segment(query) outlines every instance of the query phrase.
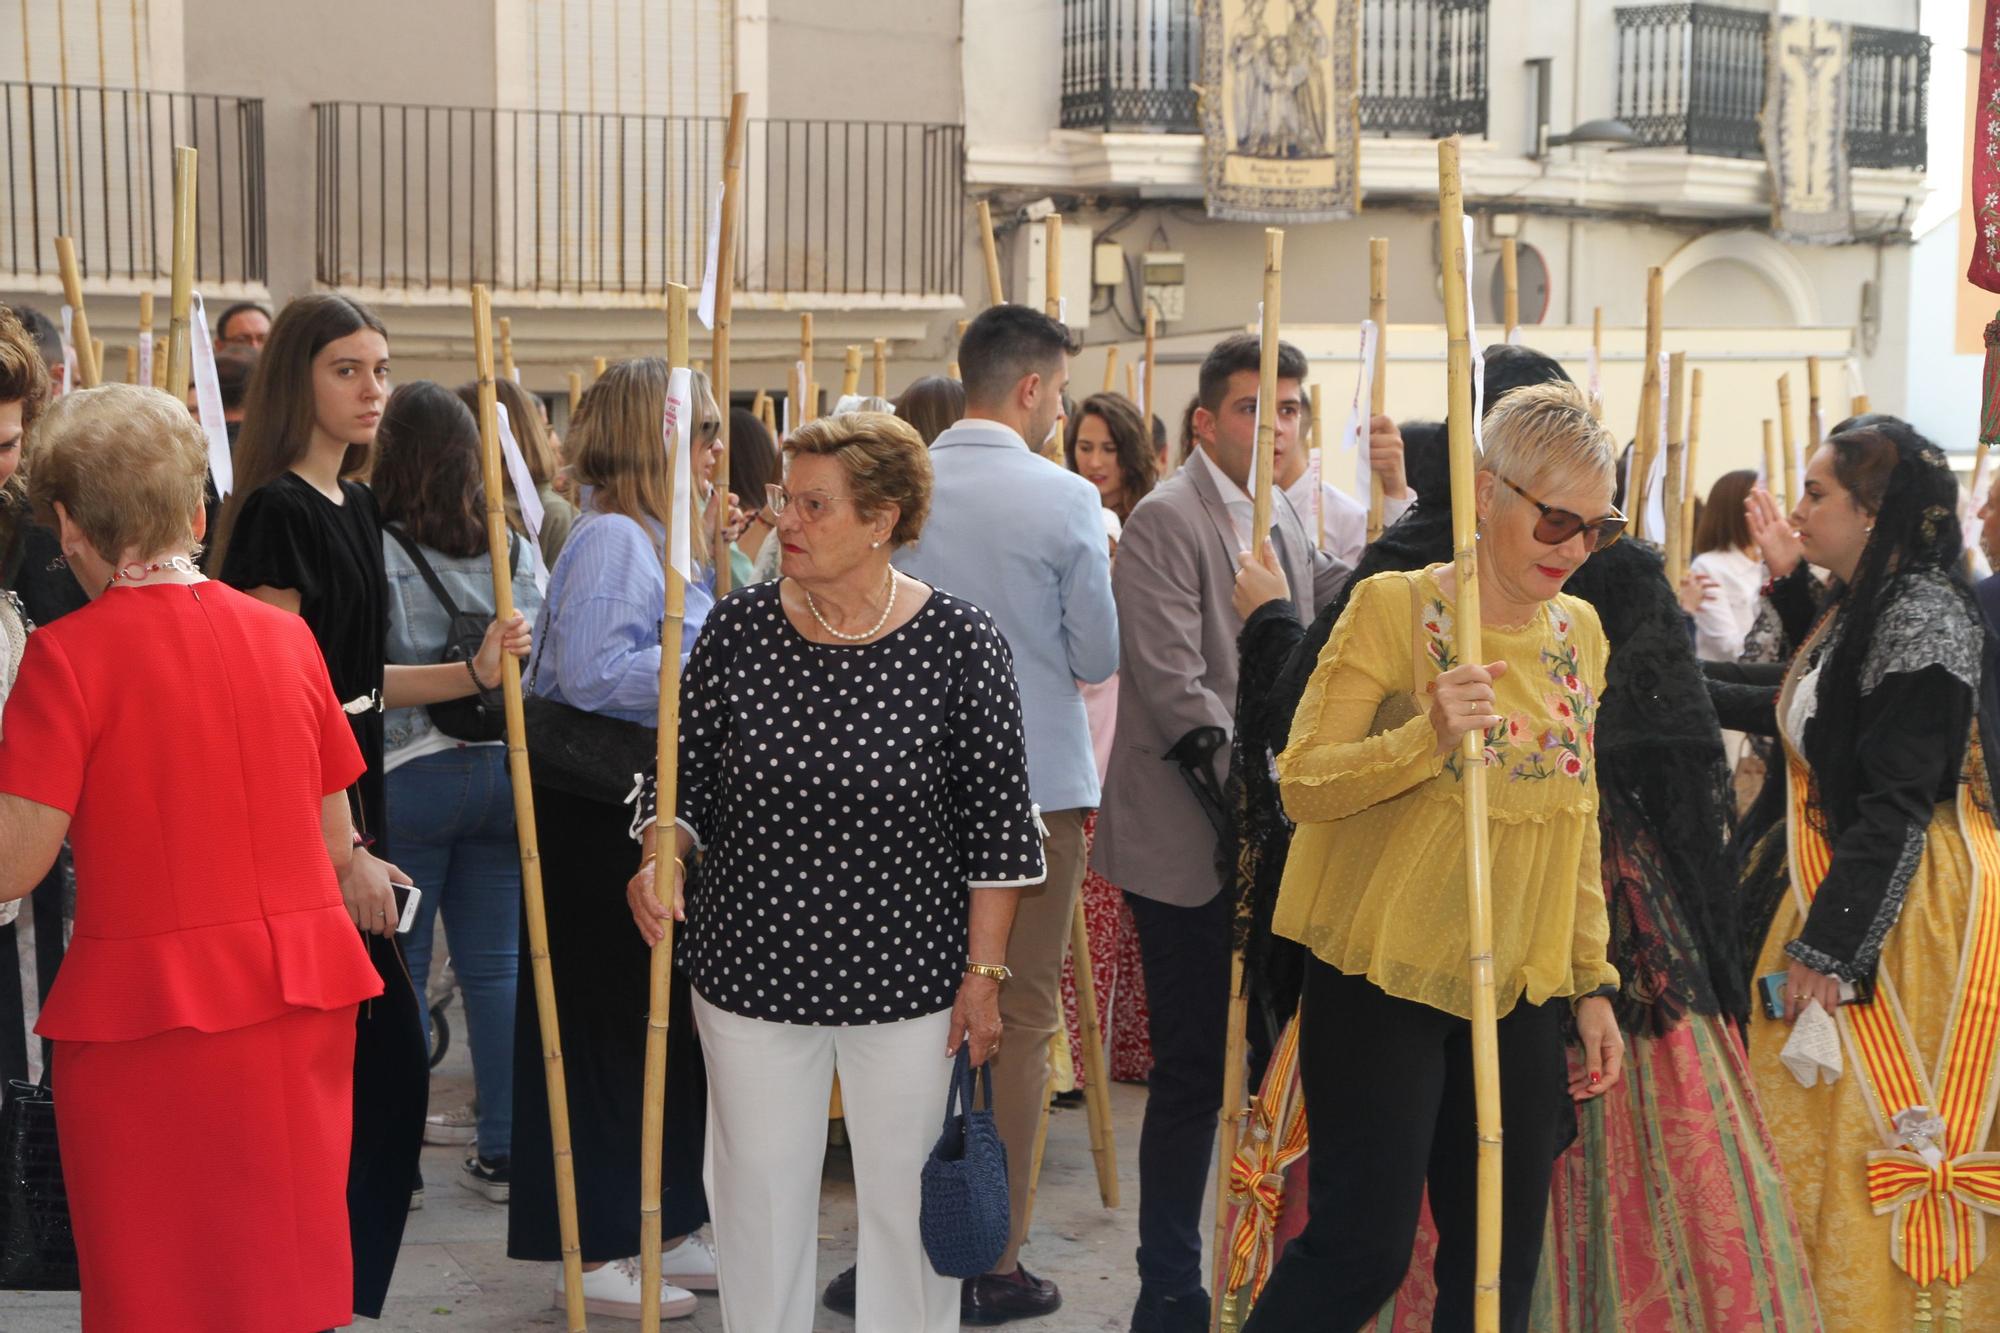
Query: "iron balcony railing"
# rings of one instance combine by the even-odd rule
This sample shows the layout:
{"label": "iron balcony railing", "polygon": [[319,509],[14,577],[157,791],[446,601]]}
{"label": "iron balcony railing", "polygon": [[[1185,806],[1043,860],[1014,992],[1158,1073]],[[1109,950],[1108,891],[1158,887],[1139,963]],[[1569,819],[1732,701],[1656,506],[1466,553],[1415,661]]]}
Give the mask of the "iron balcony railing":
{"label": "iron balcony railing", "polygon": [[[726,119],[343,102],[317,104],[317,270],[318,281],[333,286],[459,290],[480,282],[501,289],[570,295],[659,294],[670,281],[698,287],[706,269],[706,239],[723,172]],[[870,121],[771,119],[747,123],[736,290],[911,297],[952,294],[960,289],[964,203],[962,126]]]}
{"label": "iron balcony railing", "polygon": [[[1203,48],[1198,0],[1063,0],[1063,66],[1060,120],[1062,128],[1193,133],[1200,131],[1199,93]],[[1488,0],[1361,0],[1360,114],[1363,133],[1438,137],[1455,133],[1484,134],[1486,126],[1485,44]]]}
{"label": "iron balcony railing", "polygon": [[[1616,116],[1636,129],[1643,145],[1684,147],[1691,153],[1742,158],[1763,156],[1760,122],[1766,91],[1769,14],[1716,4],[1682,3],[1618,8]],[[1844,93],[1848,155],[1851,166],[1923,168],[1926,162],[1926,103],[1930,40],[1919,33],[1857,25],[1850,27]]]}
{"label": "iron balcony railing", "polygon": [[41,83],[0,82],[0,129],[5,129],[5,218],[0,227],[0,270],[16,277],[53,277],[59,272],[53,241],[60,234],[73,238],[84,278],[153,281],[170,277],[173,151],[179,145],[197,149],[195,278],[198,283],[264,283],[267,273],[263,102],[234,96]]}

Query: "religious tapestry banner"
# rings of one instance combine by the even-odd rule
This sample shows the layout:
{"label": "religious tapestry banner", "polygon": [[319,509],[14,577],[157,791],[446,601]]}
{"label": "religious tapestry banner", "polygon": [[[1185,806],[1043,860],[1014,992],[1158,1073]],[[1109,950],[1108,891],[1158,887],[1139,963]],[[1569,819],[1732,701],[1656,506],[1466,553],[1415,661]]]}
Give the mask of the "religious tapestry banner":
{"label": "religious tapestry banner", "polygon": [[[1977,106],[1974,117],[1971,180],[1974,215],[1974,248],[1967,274],[1968,281],[1988,291],[2000,292],[2000,5],[1988,1],[1983,21]],[[1989,367],[1993,364],[1993,332],[1989,326],[1987,337]]]}
{"label": "religious tapestry banner", "polygon": [[1767,49],[1766,100],[1762,115],[1763,139],[1773,185],[1772,232],[1781,241],[1834,244],[1852,241],[1854,233],[1850,167],[1845,136],[1847,80],[1845,74],[1849,34],[1845,25],[1801,15],[1773,15]]}
{"label": "religious tapestry banner", "polygon": [[1204,0],[1202,10],[1206,206],[1210,217],[1281,225],[1351,218],[1359,208],[1358,93],[1359,0]]}

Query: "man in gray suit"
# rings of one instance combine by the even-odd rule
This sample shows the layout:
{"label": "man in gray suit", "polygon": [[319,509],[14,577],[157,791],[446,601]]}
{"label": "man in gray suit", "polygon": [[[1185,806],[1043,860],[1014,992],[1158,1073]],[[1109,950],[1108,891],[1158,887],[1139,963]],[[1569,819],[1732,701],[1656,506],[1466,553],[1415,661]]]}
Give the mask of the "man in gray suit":
{"label": "man in gray suit", "polygon": [[[1259,339],[1243,333],[1220,342],[1203,361],[1192,425],[1198,449],[1134,509],[1124,528],[1112,577],[1120,628],[1121,674],[1115,743],[1102,797],[1092,866],[1125,892],[1139,930],[1154,1063],[1140,1146],[1139,1268],[1142,1287],[1131,1325],[1134,1333],[1201,1333],[1209,1316],[1202,1269],[1203,1202],[1222,1092],[1232,906],[1216,867],[1217,836],[1195,781],[1224,781],[1237,690],[1239,617],[1231,601],[1251,540],[1251,484],[1257,425]],[[1274,487],[1270,543],[1305,622],[1345,583],[1352,567],[1316,548],[1294,506]],[[1278,456],[1300,447],[1307,362],[1297,348],[1280,343],[1275,431]]]}

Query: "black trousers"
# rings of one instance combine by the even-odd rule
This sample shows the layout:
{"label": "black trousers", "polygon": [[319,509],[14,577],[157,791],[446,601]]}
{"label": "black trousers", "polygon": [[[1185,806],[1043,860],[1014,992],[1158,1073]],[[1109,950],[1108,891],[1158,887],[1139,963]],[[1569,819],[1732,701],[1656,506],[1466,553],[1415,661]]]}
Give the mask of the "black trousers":
{"label": "black trousers", "polygon": [[[1308,964],[1302,1000],[1301,1077],[1311,1142],[1309,1219],[1306,1228],[1285,1250],[1246,1326],[1246,1333],[1347,1333],[1367,1323],[1397,1291],[1408,1269],[1426,1183],[1439,1238],[1434,1271],[1439,1290],[1433,1328],[1443,1333],[1472,1329],[1477,1190],[1474,1086],[1469,1022],[1425,1005],[1391,997],[1365,978],[1346,975],[1314,958]],[[1573,1125],[1558,1000],[1536,1007],[1521,1001],[1498,1024],[1504,1133],[1501,1328],[1512,1333],[1527,1329],[1542,1243],[1554,1161]]]}
{"label": "black trousers", "polygon": [[[1231,901],[1222,893],[1197,908],[1176,907],[1126,893],[1138,931],[1148,1002],[1153,1063],[1141,1132],[1138,1270],[1144,1290],[1168,1298],[1188,1295],[1204,1287],[1203,1240],[1209,1219],[1202,1205],[1210,1178],[1223,1088],[1231,940]],[[1267,1061],[1271,1042],[1253,1016],[1248,1037],[1253,1071]]]}

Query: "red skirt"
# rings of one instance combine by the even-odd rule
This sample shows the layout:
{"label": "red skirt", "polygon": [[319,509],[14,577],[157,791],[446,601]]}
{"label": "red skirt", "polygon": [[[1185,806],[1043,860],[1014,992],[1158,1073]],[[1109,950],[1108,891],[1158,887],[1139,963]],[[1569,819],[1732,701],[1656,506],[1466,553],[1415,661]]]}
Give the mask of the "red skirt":
{"label": "red skirt", "polygon": [[299,1009],[260,1024],[215,1034],[182,1028],[127,1042],[55,1042],[53,1088],[64,1175],[80,1265],[83,1326],[87,1330],[213,1333],[217,1330],[302,1333],[345,1326],[354,1316],[346,1198],[356,1006],[327,1010]]}

